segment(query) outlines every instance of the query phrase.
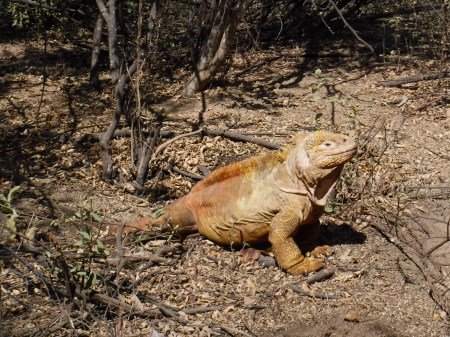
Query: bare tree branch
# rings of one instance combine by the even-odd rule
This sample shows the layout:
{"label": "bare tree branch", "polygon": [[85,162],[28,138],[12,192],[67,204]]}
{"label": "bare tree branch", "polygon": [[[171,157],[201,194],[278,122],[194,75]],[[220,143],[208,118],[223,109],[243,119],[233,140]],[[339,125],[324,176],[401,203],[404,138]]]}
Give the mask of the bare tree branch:
{"label": "bare tree branch", "polygon": [[360,37],[358,34],[350,25],[346,20],[342,13],[337,6],[333,0],[328,0],[335,10],[344,24],[352,33],[355,37],[373,52],[374,52],[374,48]]}

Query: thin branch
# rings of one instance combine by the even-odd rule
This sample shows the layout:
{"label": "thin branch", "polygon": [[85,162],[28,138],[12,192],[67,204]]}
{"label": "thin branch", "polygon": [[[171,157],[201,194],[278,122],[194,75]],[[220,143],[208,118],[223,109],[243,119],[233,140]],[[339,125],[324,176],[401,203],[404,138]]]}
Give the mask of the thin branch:
{"label": "thin branch", "polygon": [[213,136],[221,136],[229,138],[233,140],[248,142],[249,142],[260,145],[267,148],[277,150],[281,148],[281,145],[267,141],[263,139],[258,139],[251,137],[238,133],[228,131],[214,130],[203,130],[203,134]]}
{"label": "thin branch", "polygon": [[306,284],[311,284],[317,282],[319,282],[330,277],[335,273],[336,269],[335,267],[331,267],[329,268],[325,268],[316,273],[305,281]]}
{"label": "thin branch", "polygon": [[172,143],[182,138],[192,136],[198,134],[199,134],[204,130],[200,129],[195,131],[184,134],[179,135],[173,138],[158,146],[158,147],[153,153],[151,161],[157,160],[156,159],[159,154],[160,153]]}
{"label": "thin branch", "polygon": [[143,310],[139,310],[136,306],[131,305],[124,302],[101,293],[95,293],[89,297],[96,302],[98,302],[120,309],[124,310],[131,314],[135,314],[151,318],[157,317],[161,312],[159,309],[150,309],[144,308]]}
{"label": "thin branch", "polygon": [[200,180],[204,179],[204,176],[202,175],[194,174],[196,173],[187,172],[176,167],[174,167],[172,168],[173,172],[174,172],[192,179],[196,180]]}
{"label": "thin branch", "polygon": [[347,22],[342,13],[334,2],[333,0],[328,0],[338,14],[340,18],[344,24],[352,33],[355,37],[373,52],[374,52],[374,48],[360,37],[356,31],[352,28],[348,22]]}
{"label": "thin branch", "polygon": [[382,86],[391,87],[395,86],[399,86],[403,84],[412,83],[428,80],[440,79],[441,78],[450,77],[450,71],[442,71],[444,72],[433,73],[429,73],[421,75],[415,76],[406,77],[395,80],[390,80],[378,82],[377,85]]}

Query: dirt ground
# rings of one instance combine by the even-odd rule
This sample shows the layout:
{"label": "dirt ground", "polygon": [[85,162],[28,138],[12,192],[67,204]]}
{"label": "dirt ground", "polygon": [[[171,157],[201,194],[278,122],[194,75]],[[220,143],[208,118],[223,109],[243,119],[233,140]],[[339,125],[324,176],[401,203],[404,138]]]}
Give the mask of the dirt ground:
{"label": "dirt ground", "polygon": [[[380,87],[377,82],[436,71],[438,64],[405,55],[384,57],[354,55],[351,48],[324,52],[315,57],[303,57],[309,52],[297,46],[274,53],[233,54],[233,68],[218,78],[205,93],[207,104],[204,124],[206,128],[250,133],[268,132],[274,135],[253,135],[281,144],[289,142],[290,136],[306,127],[329,129],[352,135],[360,144],[358,159],[347,168],[337,189],[333,211],[324,216],[320,242],[330,246],[333,253],[326,261],[327,267],[336,267],[336,272],[327,279],[306,286],[304,281],[311,276],[293,276],[255,260],[243,262],[242,249],[221,247],[197,235],[184,239],[161,237],[143,241],[128,236],[122,243],[126,252],[147,251],[158,255],[159,259],[129,263],[118,272],[113,283],[127,285],[139,280],[129,291],[113,294],[104,287],[94,289],[134,306],[134,313],[95,300],[93,294],[90,301],[78,296],[73,300],[50,296],[42,281],[44,276],[58,284],[58,271],[41,260],[26,247],[18,246],[4,229],[0,234],[1,336],[345,336],[449,336],[450,280],[449,202],[450,182],[450,110],[448,104],[449,79],[416,82],[398,87]],[[200,174],[199,166],[213,169],[267,150],[254,144],[234,141],[223,137],[187,137],[170,144],[159,157],[147,186],[154,192],[144,198],[134,196],[132,161],[129,157],[131,140],[126,137],[115,139],[110,146],[119,174],[114,183],[102,182],[98,149],[95,143],[75,145],[70,140],[84,134],[104,131],[109,121],[113,100],[106,74],[102,93],[92,92],[88,84],[89,51],[51,41],[45,57],[40,42],[0,43],[0,193],[7,194],[15,185],[21,185],[13,204],[19,215],[16,221],[17,229],[28,236],[41,237],[42,242],[53,247],[71,247],[73,254],[81,254],[76,245],[87,222],[79,213],[82,209],[98,214],[104,223],[119,223],[147,214],[188,191],[194,182],[182,175],[156,169],[168,160],[183,171]],[[201,109],[200,95],[190,98],[173,97],[181,85],[181,76],[147,111],[162,111],[170,118],[162,129],[180,132],[192,131],[185,121],[194,121]],[[89,267],[105,279],[117,269],[109,259],[97,259]],[[104,226],[96,231],[113,257],[117,250],[116,240],[109,240]],[[293,290],[292,285],[313,294],[323,293],[325,298],[303,295]],[[153,316],[138,313],[144,307],[163,311]],[[42,74],[44,63],[47,76],[43,91]],[[13,256],[6,247],[18,247]]]}

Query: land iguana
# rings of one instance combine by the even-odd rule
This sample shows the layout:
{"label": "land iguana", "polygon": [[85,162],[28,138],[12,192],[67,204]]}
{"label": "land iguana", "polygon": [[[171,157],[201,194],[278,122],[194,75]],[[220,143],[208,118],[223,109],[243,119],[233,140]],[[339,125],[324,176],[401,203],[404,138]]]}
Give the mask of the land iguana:
{"label": "land iguana", "polygon": [[162,215],[156,219],[148,217],[126,223],[126,228],[143,229],[155,226],[160,227],[163,231],[174,230],[182,234],[197,232],[219,244],[232,245],[248,243],[252,244],[266,242],[270,243],[277,263],[283,270],[295,275],[318,270],[324,266],[324,259],[317,258],[320,254],[329,255],[325,247],[317,247],[311,253],[312,257],[305,257],[306,252],[318,237],[320,224],[319,218],[323,213],[328,198],[339,177],[344,165],[356,154],[357,144],[347,136],[324,131],[317,131],[311,134],[296,134],[293,146],[258,156],[217,169],[204,179],[195,185],[190,192],[162,209]]}

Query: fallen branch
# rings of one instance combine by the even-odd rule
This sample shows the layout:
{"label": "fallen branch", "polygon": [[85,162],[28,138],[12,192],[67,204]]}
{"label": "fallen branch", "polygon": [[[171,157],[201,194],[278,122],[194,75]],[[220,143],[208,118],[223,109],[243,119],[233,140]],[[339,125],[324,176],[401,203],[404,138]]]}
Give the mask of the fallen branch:
{"label": "fallen branch", "polygon": [[317,282],[319,282],[330,277],[335,273],[336,269],[335,267],[328,267],[330,268],[325,268],[316,273],[311,277],[306,280],[305,283],[309,285],[310,284]]}
{"label": "fallen branch", "polygon": [[190,315],[207,312],[213,311],[220,310],[228,306],[226,305],[216,305],[218,306],[203,307],[191,308],[189,309],[185,309],[179,310],[184,313]]}
{"label": "fallen branch", "polygon": [[159,308],[159,310],[167,316],[171,317],[183,324],[185,324],[189,321],[179,316],[176,312],[177,308],[171,307],[160,302],[152,297],[143,294],[143,298]]}
{"label": "fallen branch", "polygon": [[158,309],[151,309],[145,308],[141,310],[134,306],[104,294],[96,293],[90,296],[90,300],[104,304],[109,305],[117,309],[125,310],[130,314],[135,314],[151,318],[154,318],[161,314],[161,311]]}
{"label": "fallen branch", "polygon": [[281,145],[267,141],[263,139],[259,139],[247,136],[240,133],[230,132],[231,131],[212,130],[208,130],[204,129],[203,131],[202,129],[202,134],[210,136],[221,136],[226,137],[233,140],[253,143],[271,149],[277,150],[281,148]]}
{"label": "fallen branch", "polygon": [[159,153],[163,151],[166,148],[172,143],[182,138],[192,136],[198,134],[199,134],[203,131],[201,130],[197,130],[195,131],[179,135],[171,139],[160,145],[156,149],[153,153],[151,161],[157,160],[156,159]]}
{"label": "fallen branch", "polygon": [[399,86],[403,84],[412,83],[428,80],[440,79],[441,78],[450,77],[450,71],[443,71],[445,72],[431,73],[430,73],[422,75],[406,77],[395,80],[390,80],[378,82],[377,85],[380,86],[390,87]]}
{"label": "fallen branch", "polygon": [[38,278],[45,286],[47,289],[48,295],[50,298],[52,294],[57,294],[62,295],[66,298],[66,294],[64,294],[58,289],[53,286],[52,283],[45,278],[42,272],[36,269],[27,261],[17,254],[9,247],[5,245],[2,245],[5,250],[14,258],[18,260],[21,264]]}
{"label": "fallen branch", "polygon": [[199,134],[211,136],[222,136],[233,140],[240,141],[249,142],[263,146],[270,149],[277,149],[281,148],[281,145],[267,141],[263,139],[258,139],[251,137],[238,133],[228,131],[200,129],[195,131],[179,135],[160,145],[158,147],[154,152],[151,160],[154,161],[160,153],[172,143],[182,138],[197,135]]}
{"label": "fallen branch", "polygon": [[423,104],[415,108],[416,111],[420,111],[425,109],[441,101],[441,100],[448,99],[450,98],[450,95],[441,95],[441,96]]}
{"label": "fallen branch", "polygon": [[[133,254],[120,256],[116,258],[109,258],[108,257],[107,262],[112,265],[119,265],[121,260],[124,258],[126,259],[126,262],[130,262],[147,261],[162,263],[168,263],[169,260],[165,258],[149,252],[147,251],[143,251]],[[122,235],[117,234],[116,238]]]}
{"label": "fallen branch", "polygon": [[204,179],[204,177],[203,175],[199,175],[194,173],[187,172],[176,167],[174,167],[172,168],[173,172],[174,172],[192,179],[196,180],[200,180]]}

